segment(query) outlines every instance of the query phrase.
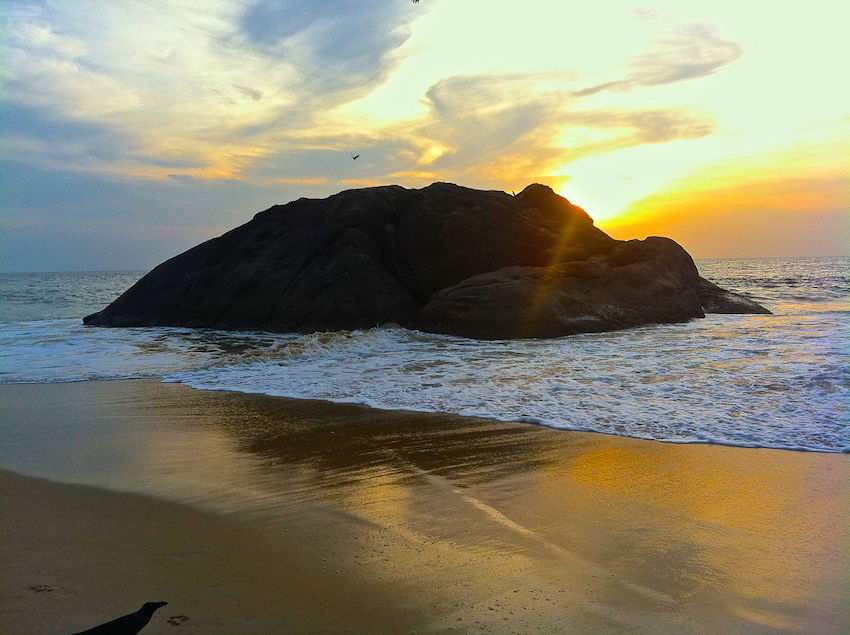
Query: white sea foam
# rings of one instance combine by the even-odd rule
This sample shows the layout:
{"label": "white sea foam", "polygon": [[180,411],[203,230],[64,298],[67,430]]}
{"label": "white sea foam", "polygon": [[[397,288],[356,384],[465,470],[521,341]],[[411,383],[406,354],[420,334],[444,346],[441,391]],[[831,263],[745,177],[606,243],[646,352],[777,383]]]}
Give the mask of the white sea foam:
{"label": "white sea foam", "polygon": [[[272,359],[173,373],[166,378],[200,389],[237,391],[361,404],[377,408],[453,413],[512,421],[527,421],[562,429],[587,430],[675,442],[704,442],[842,452],[850,448],[847,399],[850,377],[837,358],[827,361],[839,344],[828,337],[810,339],[799,347],[771,347],[762,334],[764,318],[715,317],[703,322],[549,340],[482,342],[391,329],[304,338]],[[737,337],[716,339],[711,335],[733,330]]]}
{"label": "white sea foam", "polygon": [[0,383],[70,381],[154,376],[200,389],[225,390],[361,404],[377,408],[452,413],[683,443],[695,442],[839,452],[850,451],[850,351],[846,279],[825,276],[815,303],[789,278],[772,287],[762,270],[743,277],[771,301],[775,316],[713,316],[685,324],[648,327],[606,334],[590,334],[557,339],[485,342],[393,329],[302,336],[167,328],[133,329],[98,329],[83,327],[77,319],[0,323]]}
{"label": "white sea foam", "polygon": [[266,355],[299,336],[256,333],[230,332],[176,328],[149,328],[101,329],[83,326],[79,318],[7,323],[0,323],[0,383],[46,383],[109,379],[122,379],[154,377],[184,369],[203,367],[235,360],[246,361],[257,355]]}

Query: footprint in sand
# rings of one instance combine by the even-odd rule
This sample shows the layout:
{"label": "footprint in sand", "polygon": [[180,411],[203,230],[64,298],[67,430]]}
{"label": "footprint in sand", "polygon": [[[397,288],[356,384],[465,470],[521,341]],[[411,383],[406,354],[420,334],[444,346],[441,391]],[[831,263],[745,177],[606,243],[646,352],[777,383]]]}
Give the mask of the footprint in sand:
{"label": "footprint in sand", "polygon": [[185,622],[189,621],[190,617],[183,615],[177,615],[173,616],[170,616],[167,620],[168,623],[173,626],[179,626]]}
{"label": "footprint in sand", "polygon": [[35,585],[31,585],[27,587],[30,591],[37,593],[47,593],[55,591],[57,587],[51,585],[41,584],[37,584]]}

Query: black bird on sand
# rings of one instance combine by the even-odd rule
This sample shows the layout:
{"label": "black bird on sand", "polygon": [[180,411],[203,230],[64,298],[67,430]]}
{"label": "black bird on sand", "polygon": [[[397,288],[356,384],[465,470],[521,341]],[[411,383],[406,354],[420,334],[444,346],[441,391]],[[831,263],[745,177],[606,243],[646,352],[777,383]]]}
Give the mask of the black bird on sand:
{"label": "black bird on sand", "polygon": [[147,602],[137,611],[103,624],[73,635],[135,635],[141,631],[149,622],[156,611],[160,608],[167,605],[169,603],[162,601],[156,602]]}

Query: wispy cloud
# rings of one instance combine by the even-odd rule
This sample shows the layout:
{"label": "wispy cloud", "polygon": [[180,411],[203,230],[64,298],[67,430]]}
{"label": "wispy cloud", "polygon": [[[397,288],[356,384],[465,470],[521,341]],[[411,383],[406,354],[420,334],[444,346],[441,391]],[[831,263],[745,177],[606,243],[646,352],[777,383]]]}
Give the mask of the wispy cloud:
{"label": "wispy cloud", "polygon": [[[407,3],[381,0],[259,0],[255,2],[216,0],[201,13],[186,5],[154,0],[91,13],[83,0],[69,0],[60,6],[18,1],[10,13],[4,95],[32,125],[5,131],[0,147],[43,165],[126,173],[148,178],[181,174],[204,178],[257,178],[265,182],[342,182],[357,178],[419,178],[426,176],[484,181],[545,175],[555,164],[632,145],[708,135],[712,127],[702,119],[664,109],[580,111],[581,99],[604,90],[624,90],[681,81],[709,74],[735,59],[741,49],[702,26],[683,28],[634,59],[627,77],[575,91],[574,71],[450,76],[434,83],[421,98],[428,109],[421,117],[356,130],[333,122],[335,109],[378,87],[399,60],[414,19],[424,14]],[[606,136],[591,143],[556,144],[566,128],[605,130]],[[343,159],[355,147],[364,159],[352,166]],[[69,130],[57,133],[63,121]]]}
{"label": "wispy cloud", "polygon": [[617,90],[624,91],[636,88],[666,84],[707,76],[738,59],[742,52],[741,46],[734,42],[725,40],[717,36],[712,29],[705,25],[698,24],[679,28],[676,33],[657,42],[650,51],[641,54],[632,61],[629,73],[624,78],[603,82],[574,92],[577,97],[589,96],[607,90]]}
{"label": "wispy cloud", "polygon": [[271,58],[291,60],[297,71],[297,88],[306,98],[345,99],[367,91],[383,78],[392,64],[391,53],[403,45],[410,33],[408,24],[417,14],[406,3],[375,0],[260,0],[247,7],[239,19],[240,34],[244,43]]}

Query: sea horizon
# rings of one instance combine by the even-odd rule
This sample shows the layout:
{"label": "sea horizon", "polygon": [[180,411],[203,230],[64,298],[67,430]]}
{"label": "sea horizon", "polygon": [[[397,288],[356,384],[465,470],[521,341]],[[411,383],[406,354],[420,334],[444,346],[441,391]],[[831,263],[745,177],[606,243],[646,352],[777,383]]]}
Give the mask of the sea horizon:
{"label": "sea horizon", "polygon": [[[160,263],[154,263],[149,266],[134,268],[92,268],[70,269],[30,270],[0,270],[0,275],[29,274],[96,273],[145,273],[156,267]],[[736,256],[709,256],[693,257],[694,262],[725,260],[731,261],[752,260],[789,260],[812,259],[835,259],[848,258],[846,254],[815,254],[811,255],[758,255],[752,256],[748,255]]]}
{"label": "sea horizon", "polygon": [[[558,338],[484,342],[390,327],[352,332],[306,334],[157,327],[136,329],[84,328],[79,319],[109,304],[143,272],[33,272],[38,285],[14,287],[15,275],[24,280],[28,274],[4,274],[6,303],[0,309],[0,383],[44,383],[153,377],[203,390],[224,390],[364,405],[381,410],[441,412],[678,443],[702,443],[843,453],[850,451],[850,429],[845,423],[850,403],[850,375],[842,362],[850,350],[850,340],[841,325],[850,310],[850,258],[802,258],[708,259],[699,261],[704,276],[769,306],[771,316],[712,316],[688,322]],[[72,356],[66,364],[54,358],[56,350]],[[639,395],[639,410],[625,405]]]}

